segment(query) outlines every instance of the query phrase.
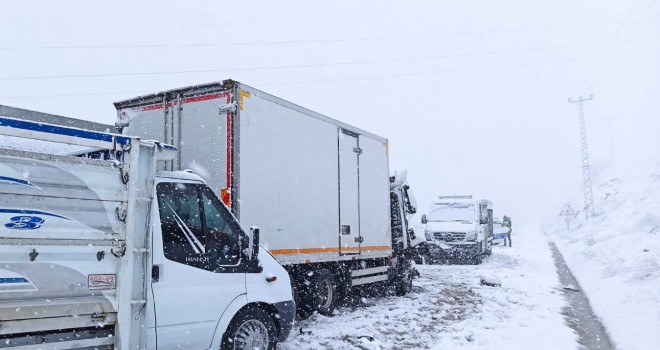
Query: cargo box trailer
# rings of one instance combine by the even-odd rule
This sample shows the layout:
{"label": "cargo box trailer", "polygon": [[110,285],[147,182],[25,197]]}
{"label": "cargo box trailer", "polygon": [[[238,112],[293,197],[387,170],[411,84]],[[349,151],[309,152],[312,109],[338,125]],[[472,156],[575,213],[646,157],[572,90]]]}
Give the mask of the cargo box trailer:
{"label": "cargo box trailer", "polygon": [[[258,229],[246,232],[200,177],[187,172],[156,171],[157,161],[175,153],[171,146],[127,136],[9,118],[0,117],[0,144],[13,147],[0,147],[0,349],[23,350],[46,349],[118,349],[274,349],[277,341],[284,340],[292,328],[295,310],[288,274],[266,250],[260,249]],[[90,150],[103,151],[110,159],[92,159],[72,155]]]}
{"label": "cargo box trailer", "polygon": [[263,244],[289,272],[303,312],[313,309],[325,314],[332,313],[337,299],[347,294],[352,287],[376,283],[392,283],[401,294],[411,289],[409,258],[406,254],[410,241],[407,221],[392,231],[391,196],[407,196],[408,188],[402,189],[404,181],[390,181],[387,139],[333,119],[236,81],[227,81],[176,89],[139,97],[115,103],[118,115],[117,125],[124,133],[175,145],[179,151],[177,157],[163,166],[169,170],[191,169],[202,174],[244,227],[259,225]]}

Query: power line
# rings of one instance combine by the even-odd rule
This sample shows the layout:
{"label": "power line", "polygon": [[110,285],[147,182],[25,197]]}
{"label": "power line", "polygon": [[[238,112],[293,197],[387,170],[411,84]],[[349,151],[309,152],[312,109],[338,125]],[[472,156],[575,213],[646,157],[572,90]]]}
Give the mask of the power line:
{"label": "power line", "polygon": [[[477,67],[457,69],[451,69],[410,73],[379,75],[366,76],[346,78],[337,78],[317,80],[298,81],[290,82],[275,83],[259,84],[263,86],[292,85],[299,84],[320,83],[325,82],[332,82],[373,79],[425,75],[445,73],[456,72],[462,72],[484,70],[521,67],[525,67],[539,65],[557,63],[563,63],[585,61],[600,58],[601,56],[596,57],[578,58],[572,59],[554,60],[508,65],[497,65]],[[654,52],[648,52],[629,54],[630,55],[637,55],[656,54],[660,53],[658,50]],[[619,56],[617,55],[612,55],[612,57]]]}
{"label": "power line", "polygon": [[242,46],[273,45],[303,44],[320,43],[346,42],[386,40],[415,39],[413,38],[431,38],[456,36],[499,34],[540,31],[557,30],[588,28],[595,28],[611,26],[621,26],[629,23],[614,23],[566,26],[556,26],[499,30],[459,32],[454,32],[438,34],[420,34],[400,36],[365,37],[353,38],[322,39],[275,41],[258,41],[215,43],[163,43],[141,44],[94,45],[45,46],[8,46],[0,47],[0,50],[68,50],[91,49],[112,49],[157,48],[201,47]]}
{"label": "power line", "polygon": [[181,70],[146,72],[105,73],[78,74],[62,75],[37,76],[0,77],[0,81],[5,80],[31,80],[85,78],[112,77],[150,75],[184,74],[199,73],[225,72],[240,71],[263,70],[305,68],[336,66],[359,64],[381,63],[402,62],[421,60],[427,60],[443,58],[451,58],[468,57],[517,53],[522,53],[591,47],[596,47],[610,44],[598,43],[600,44],[587,44],[549,47],[529,49],[525,49],[498,51],[490,51],[471,53],[448,54],[401,58],[394,58],[371,60],[359,60],[339,62],[291,65],[269,66],[245,67],[214,69],[190,70]]}
{"label": "power line", "polygon": [[[615,40],[619,35],[624,26],[622,24],[627,22],[629,17],[637,6],[640,0],[636,0],[634,4],[626,14],[621,24],[618,28],[615,35],[612,36],[606,48],[601,55],[606,55],[610,50]],[[600,66],[602,59],[601,59],[591,68],[587,74],[582,80],[578,86],[577,93],[579,93],[584,86],[592,77],[595,72],[597,66]]]}
{"label": "power line", "polygon": [[[607,67],[612,67],[607,70],[601,72],[594,80],[592,90],[597,90],[604,84],[608,77],[612,76],[620,67],[624,61],[626,57],[619,57],[611,60],[612,65],[608,64]],[[624,45],[630,43],[628,50],[631,50],[641,39],[646,33],[651,26],[653,26],[653,22],[657,19],[657,16],[651,20],[649,25],[641,36],[635,41],[630,42],[630,39],[641,23],[641,20],[644,19],[655,2],[651,1],[640,17],[640,19],[637,23],[631,30],[625,40],[621,44],[621,48],[625,51]]]}
{"label": "power line", "polygon": [[[460,72],[484,70],[508,68],[523,67],[547,64],[585,61],[602,58],[602,56],[591,57],[533,62],[520,64],[502,65],[497,65],[467,68],[457,69],[450,69],[409,73],[363,76],[343,78],[322,79],[301,81],[295,81],[259,84],[253,84],[257,86],[268,86],[291,85],[317,83],[347,81],[364,80],[386,78],[390,78],[436,74],[456,72]],[[46,95],[16,96],[10,96],[0,97],[0,99],[20,99],[43,98],[73,97],[107,95],[136,94],[148,93],[149,91],[141,90],[143,91],[127,91],[105,92],[83,93],[68,94]],[[660,53],[659,51],[649,52],[631,53],[627,56],[640,55],[654,55]],[[620,55],[613,55],[610,57],[615,57]]]}

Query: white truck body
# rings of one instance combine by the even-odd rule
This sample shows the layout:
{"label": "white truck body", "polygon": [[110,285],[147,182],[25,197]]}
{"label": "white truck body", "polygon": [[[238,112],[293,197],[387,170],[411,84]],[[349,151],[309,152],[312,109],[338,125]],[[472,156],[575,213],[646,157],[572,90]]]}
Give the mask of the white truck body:
{"label": "white truck body", "polygon": [[[0,144],[13,144],[12,149],[0,148],[0,348],[17,350],[48,349],[219,349],[235,317],[259,307],[271,316],[277,331],[271,335],[282,340],[287,336],[293,320],[294,310],[288,274],[265,250],[249,244],[247,235],[200,177],[190,173],[156,171],[156,160],[175,153],[173,147],[131,137],[0,117]],[[101,160],[21,150],[26,138],[45,143],[74,145],[80,150],[105,150],[116,160]],[[185,189],[199,200],[186,208],[198,208],[199,215],[181,219],[179,215],[184,207],[172,203],[186,199],[181,189]],[[212,218],[227,225],[221,230],[213,231]],[[223,241],[218,238],[225,233],[234,239]],[[188,246],[197,248],[194,253],[183,253]],[[223,257],[219,251],[235,253],[229,258]],[[189,223],[200,221],[199,228]]]}
{"label": "white truck body", "polygon": [[180,150],[178,157],[165,166],[169,169],[204,169],[208,183],[219,194],[244,226],[258,225],[261,230],[262,242],[299,283],[303,283],[308,269],[322,268],[353,286],[385,281],[391,278],[390,257],[393,253],[390,207],[390,189],[387,139],[335,120],[241,83],[229,80],[223,82],[166,91],[115,103],[118,113],[118,126],[124,127],[124,133],[162,141],[174,145]]}
{"label": "white truck body", "polygon": [[180,157],[173,162],[171,169],[180,169],[200,167],[208,171],[208,183],[219,193],[231,193],[230,207],[244,226],[260,225],[263,243],[282,264],[300,264],[354,259],[358,257],[387,257],[391,252],[387,140],[329,118],[240,83],[235,83],[229,88],[220,83],[175,90],[116,103],[121,121],[130,121],[125,133],[172,143],[180,149]]}

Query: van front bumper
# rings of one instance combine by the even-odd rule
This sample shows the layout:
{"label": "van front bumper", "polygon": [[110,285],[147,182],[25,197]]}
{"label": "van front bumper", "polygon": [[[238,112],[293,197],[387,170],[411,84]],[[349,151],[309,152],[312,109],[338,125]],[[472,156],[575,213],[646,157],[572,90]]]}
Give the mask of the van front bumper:
{"label": "van front bumper", "polygon": [[441,253],[452,258],[460,258],[468,256],[476,256],[480,254],[480,245],[476,242],[462,242],[458,243],[454,242],[445,242],[436,240],[431,242],[436,244],[429,244],[429,250],[432,254],[435,253]]}
{"label": "van front bumper", "polygon": [[290,333],[293,327],[293,323],[295,318],[296,312],[296,305],[294,301],[290,301],[282,302],[272,304],[277,310],[278,317],[276,317],[277,322],[279,327],[278,341],[282,342],[286,340]]}

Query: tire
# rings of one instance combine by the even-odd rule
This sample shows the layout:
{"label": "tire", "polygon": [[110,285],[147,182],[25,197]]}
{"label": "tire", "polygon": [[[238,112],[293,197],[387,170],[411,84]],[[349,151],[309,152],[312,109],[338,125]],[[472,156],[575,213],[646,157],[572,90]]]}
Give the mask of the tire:
{"label": "tire", "polygon": [[277,342],[277,334],[275,322],[267,312],[257,307],[249,307],[240,311],[233,319],[223,336],[223,341],[221,346],[221,350],[237,350],[252,349],[275,350]]}
{"label": "tire", "polygon": [[292,276],[292,292],[296,306],[296,319],[301,320],[307,319],[309,317],[313,314],[314,309],[312,304],[313,304],[309,289],[305,287],[302,287],[295,282],[295,277]]}
{"label": "tire", "polygon": [[396,296],[403,296],[411,292],[413,284],[412,283],[412,277],[411,268],[407,268],[403,273],[396,277],[395,283],[395,292]]}
{"label": "tire", "polygon": [[337,300],[337,293],[336,286],[333,275],[327,269],[320,269],[316,271],[311,288],[312,288],[312,293],[311,293],[314,310],[323,315],[330,316],[334,311]]}
{"label": "tire", "polygon": [[413,259],[416,265],[422,265],[424,261],[423,257],[421,253],[418,252],[420,251],[415,251],[413,254]]}
{"label": "tire", "polygon": [[311,313],[307,312],[304,306],[302,297],[298,285],[295,280],[292,274],[291,276],[292,294],[294,302],[296,305],[296,319],[301,320],[305,319],[311,315]]}
{"label": "tire", "polygon": [[483,260],[483,256],[482,254],[478,254],[473,257],[473,262],[475,265],[479,265],[482,264]]}

